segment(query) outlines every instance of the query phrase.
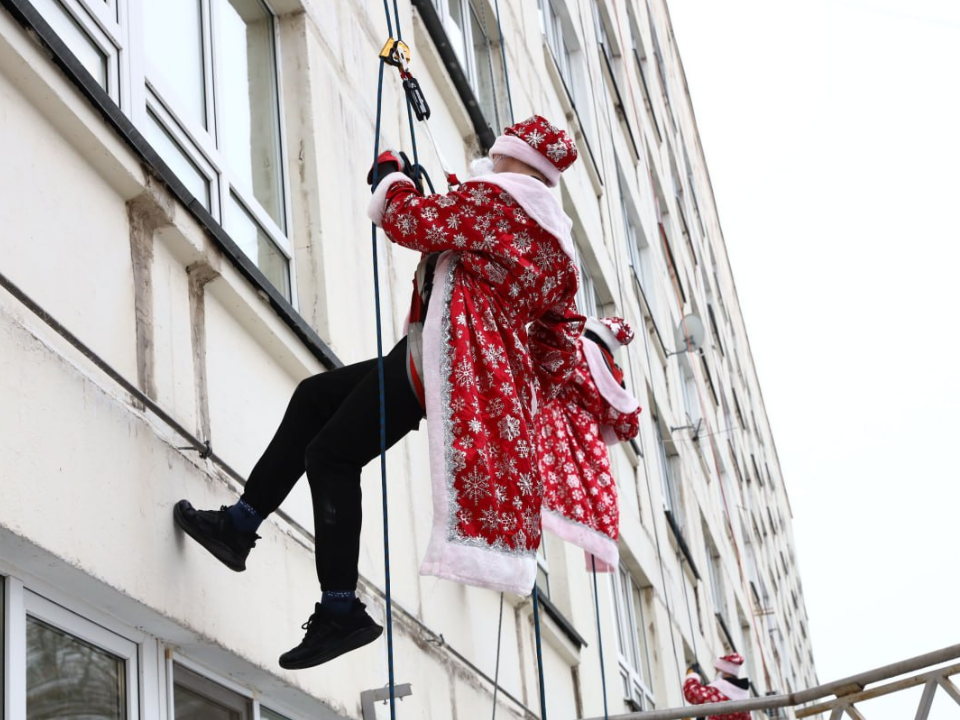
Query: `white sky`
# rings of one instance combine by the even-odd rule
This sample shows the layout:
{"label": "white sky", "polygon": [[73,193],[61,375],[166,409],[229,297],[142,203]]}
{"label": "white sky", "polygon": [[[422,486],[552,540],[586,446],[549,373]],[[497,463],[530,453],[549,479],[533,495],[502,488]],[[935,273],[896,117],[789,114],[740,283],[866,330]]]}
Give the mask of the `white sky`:
{"label": "white sky", "polygon": [[[960,487],[955,455],[960,411],[957,300],[960,242],[956,216],[960,197],[960,0],[668,0],[758,372],[793,510],[798,559],[821,683],[960,642],[960,568],[957,564]],[[912,720],[920,691],[907,698],[869,701],[861,707],[868,720]],[[941,690],[930,719],[960,718],[960,709]]]}

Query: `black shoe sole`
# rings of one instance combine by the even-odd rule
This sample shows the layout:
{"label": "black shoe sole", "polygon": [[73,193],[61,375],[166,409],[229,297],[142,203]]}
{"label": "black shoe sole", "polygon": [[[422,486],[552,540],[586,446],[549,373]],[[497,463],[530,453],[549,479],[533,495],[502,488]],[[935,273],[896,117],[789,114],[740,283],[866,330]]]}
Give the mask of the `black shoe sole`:
{"label": "black shoe sole", "polygon": [[175,522],[180,528],[209,552],[228,568],[236,572],[242,572],[246,569],[245,562],[237,562],[235,553],[226,545],[217,540],[201,534],[191,525],[181,510],[181,501],[175,505],[173,513]]}
{"label": "black shoe sole", "polygon": [[378,639],[383,632],[383,628],[377,625],[360,629],[343,638],[336,646],[324,648],[316,653],[294,659],[283,659],[291,653],[286,653],[280,657],[279,662],[281,668],[293,670],[311,668],[322,664],[334,659],[339,656],[368,644]]}

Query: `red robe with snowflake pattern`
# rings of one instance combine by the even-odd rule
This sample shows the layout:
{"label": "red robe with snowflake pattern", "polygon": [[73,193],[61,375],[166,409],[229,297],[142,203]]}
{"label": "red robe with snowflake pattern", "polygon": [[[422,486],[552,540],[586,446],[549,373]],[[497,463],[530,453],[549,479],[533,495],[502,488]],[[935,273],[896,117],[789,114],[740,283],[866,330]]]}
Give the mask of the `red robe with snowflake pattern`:
{"label": "red robe with snowflake pattern", "polygon": [[539,463],[544,489],[543,526],[563,539],[582,548],[588,555],[588,567],[592,567],[589,555],[596,557],[596,570],[609,571],[618,566],[619,512],[617,490],[611,470],[607,445],[631,439],[638,434],[640,408],[638,400],[621,387],[604,360],[601,350],[593,340],[582,337],[577,365],[569,381],[554,399],[545,403],[538,416],[540,447]]}
{"label": "red robe with snowflake pattern", "polygon": [[[700,676],[693,672],[689,672],[683,686],[683,694],[687,701],[695,705],[718,702],[724,702],[734,699],[739,700],[746,699],[748,695],[747,691],[737,687],[720,676],[712,683],[708,685],[703,685]],[[738,712],[724,715],[711,715],[707,720],[750,720],[750,712]]]}
{"label": "red robe with snowflake pattern", "polygon": [[535,414],[539,403],[559,391],[575,367],[583,321],[573,302],[578,282],[568,219],[549,190],[537,180],[511,172],[478,177],[447,194],[420,196],[406,177],[395,173],[384,178],[371,200],[370,215],[392,242],[426,253],[440,252],[423,332],[423,368],[434,504],[433,531],[420,572],[474,585],[529,595],[536,577],[536,551],[540,543],[542,488],[537,467]]}

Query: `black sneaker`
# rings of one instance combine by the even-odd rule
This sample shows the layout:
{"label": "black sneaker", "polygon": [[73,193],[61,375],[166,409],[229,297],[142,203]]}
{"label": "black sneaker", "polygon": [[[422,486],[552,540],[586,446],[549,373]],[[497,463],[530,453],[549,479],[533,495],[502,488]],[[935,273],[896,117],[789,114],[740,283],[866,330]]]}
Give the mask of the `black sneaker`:
{"label": "black sneaker", "polygon": [[303,669],[319,665],[376,640],[382,633],[383,629],[366,613],[364,604],[356,598],[349,613],[344,615],[335,615],[323,608],[320,603],[316,603],[314,613],[302,627],[306,630],[306,635],[299,645],[280,656],[279,665],[286,669]]}
{"label": "black sneaker", "polygon": [[237,572],[244,571],[246,558],[260,536],[254,533],[244,533],[236,530],[226,511],[226,506],[222,506],[219,511],[196,510],[188,500],[181,500],[174,507],[174,519],[177,525],[229,568]]}

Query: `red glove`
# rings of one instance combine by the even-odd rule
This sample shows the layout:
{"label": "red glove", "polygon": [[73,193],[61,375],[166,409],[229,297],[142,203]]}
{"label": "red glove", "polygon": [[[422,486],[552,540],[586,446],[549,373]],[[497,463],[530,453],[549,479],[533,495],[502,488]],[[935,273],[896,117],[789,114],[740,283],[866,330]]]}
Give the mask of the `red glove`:
{"label": "red glove", "polygon": [[413,165],[403,151],[385,150],[378,155],[376,163],[371,167],[366,180],[371,186],[371,192],[375,191],[380,181],[389,174],[395,172],[401,172],[411,179],[419,192],[423,195],[423,189],[419,166]]}

